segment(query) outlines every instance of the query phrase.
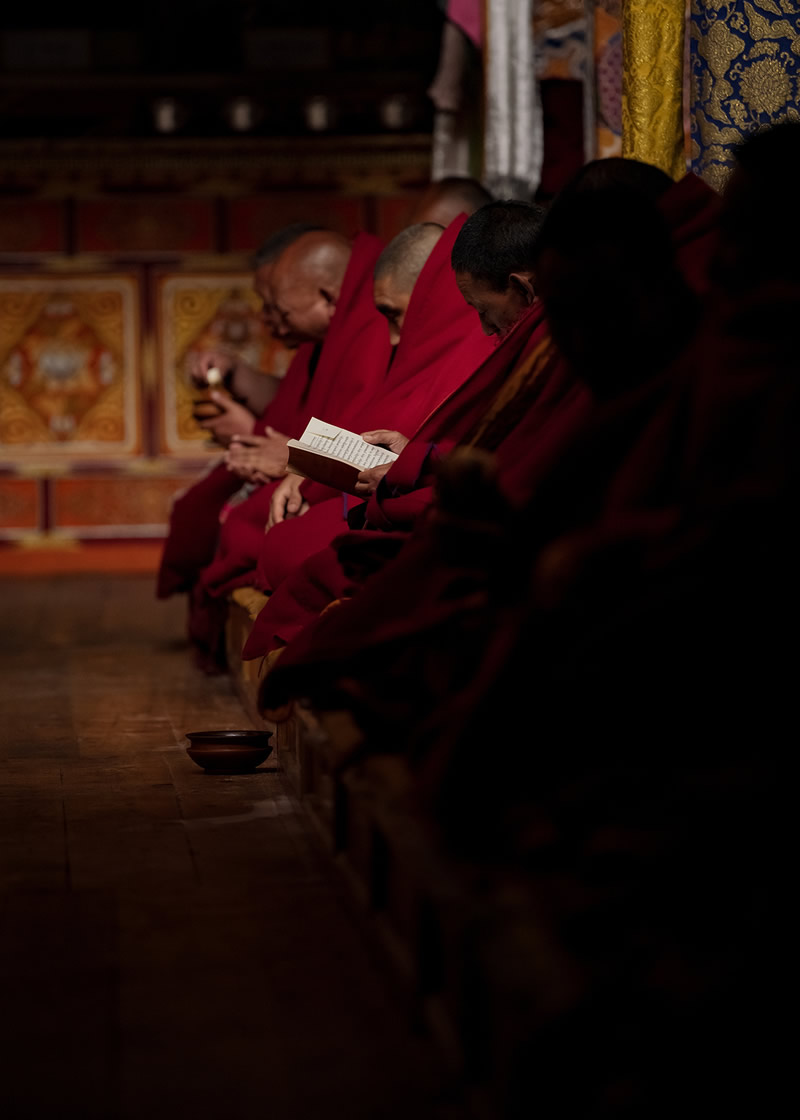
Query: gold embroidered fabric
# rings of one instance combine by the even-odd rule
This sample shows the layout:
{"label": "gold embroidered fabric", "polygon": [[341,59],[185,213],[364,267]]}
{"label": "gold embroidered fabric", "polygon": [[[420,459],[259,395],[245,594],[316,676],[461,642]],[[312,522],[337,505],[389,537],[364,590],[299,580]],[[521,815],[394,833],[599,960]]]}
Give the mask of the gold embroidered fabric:
{"label": "gold embroidered fabric", "polygon": [[627,0],[622,9],[623,38],[622,156],[639,159],[657,166],[676,179],[682,177],[686,170],[683,133],[682,104],[685,21],[685,0]]}
{"label": "gold embroidered fabric", "polygon": [[800,120],[800,0],[691,0],[691,82],[692,113],[691,168],[717,190],[723,188],[734,162],[734,149],[750,133],[784,119]]}

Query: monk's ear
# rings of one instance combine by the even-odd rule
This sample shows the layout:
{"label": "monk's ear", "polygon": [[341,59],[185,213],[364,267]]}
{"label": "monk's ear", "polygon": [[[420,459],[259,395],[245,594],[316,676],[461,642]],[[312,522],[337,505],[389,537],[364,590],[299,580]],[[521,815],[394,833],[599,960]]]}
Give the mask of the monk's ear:
{"label": "monk's ear", "polygon": [[516,272],[509,275],[509,286],[517,291],[528,305],[532,304],[536,295],[533,283],[533,273],[529,271],[523,272]]}
{"label": "monk's ear", "polygon": [[329,290],[325,288],[320,288],[319,290],[320,294],[325,302],[335,309],[336,303],[336,296]]}

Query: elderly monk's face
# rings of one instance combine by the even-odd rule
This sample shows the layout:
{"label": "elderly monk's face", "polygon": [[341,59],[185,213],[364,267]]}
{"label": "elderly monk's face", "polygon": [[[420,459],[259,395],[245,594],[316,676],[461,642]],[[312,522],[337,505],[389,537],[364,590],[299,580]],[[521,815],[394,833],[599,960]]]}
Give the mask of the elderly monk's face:
{"label": "elderly monk's face", "polygon": [[275,335],[285,342],[289,340],[319,342],[324,340],[336,307],[336,302],[333,294],[310,282],[290,275],[274,288],[274,305],[277,322]]}
{"label": "elderly monk's face", "polygon": [[391,274],[385,274],[375,281],[374,290],[374,302],[377,310],[386,318],[388,325],[391,345],[395,346],[399,342],[411,296],[411,291],[405,291]]}
{"label": "elderly monk's face", "polygon": [[260,316],[261,321],[274,336],[278,327],[278,319],[273,302],[273,296],[271,286],[271,279],[274,267],[274,262],[268,262],[259,266],[256,270],[254,276],[253,286],[256,293],[262,301],[262,306]]}
{"label": "elderly monk's face", "polygon": [[535,295],[532,282],[532,273],[516,273],[509,276],[509,283],[504,291],[496,291],[484,281],[478,279],[468,272],[456,272],[456,281],[463,298],[478,314],[484,334],[502,336],[509,331],[533,302]]}

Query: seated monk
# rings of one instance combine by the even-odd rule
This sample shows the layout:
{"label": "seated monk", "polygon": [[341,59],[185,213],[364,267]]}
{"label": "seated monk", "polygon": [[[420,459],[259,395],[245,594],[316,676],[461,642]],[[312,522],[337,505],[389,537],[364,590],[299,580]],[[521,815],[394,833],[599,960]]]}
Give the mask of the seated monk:
{"label": "seated monk", "polygon": [[[301,435],[312,415],[346,426],[349,416],[375,394],[386,374],[390,352],[385,323],[375,309],[371,297],[371,274],[382,247],[378,238],[360,233],[353,242],[336,233],[310,232],[295,240],[279,257],[272,272],[271,286],[278,338],[301,337],[319,346],[319,355],[312,375],[288,424],[263,436],[238,437],[260,447],[262,476],[269,481],[223,509],[216,550],[211,562],[205,566],[192,590],[189,633],[207,670],[218,671],[224,664],[224,603],[216,596],[239,583],[240,575],[254,569],[268,516],[273,488],[286,471],[288,437]],[[240,478],[228,469],[227,474],[241,486]]]}
{"label": "seated monk", "polygon": [[[220,347],[191,353],[187,361],[187,373],[193,384],[203,389],[213,388],[208,381],[209,370],[216,369],[221,374],[223,386],[230,391],[230,396],[220,394],[214,398],[223,414],[199,425],[211,433],[215,440],[226,447],[232,435],[251,434],[257,421],[274,398],[282,377],[253,368],[234,351]],[[276,337],[278,324],[271,301],[271,279],[274,266],[283,249],[305,233],[322,231],[323,227],[297,221],[268,237],[254,256],[254,288],[262,302],[261,318],[272,337]],[[281,340],[286,348],[294,350],[299,344],[299,338],[286,336]],[[231,402],[243,404],[251,415],[243,416],[234,408],[230,408]]]}
{"label": "seated monk", "polygon": [[[458,292],[450,265],[451,247],[465,219],[461,216],[445,232],[432,224],[410,227],[391,242],[376,264],[374,294],[376,306],[387,319],[391,339],[397,346],[383,392],[361,412],[352,425],[368,442],[388,442],[393,451],[408,441],[399,432],[413,433],[428,414],[456,389],[488,355],[492,345]],[[269,531],[264,539],[253,581],[262,590],[273,591],[292,569],[347,528],[346,511],[364,498],[350,496],[290,474],[275,490]],[[366,498],[389,469],[389,464],[361,473],[356,489]],[[295,516],[302,506],[303,516]]]}
{"label": "seated monk", "polygon": [[[231,474],[223,462],[214,463],[199,481],[175,498],[170,515],[170,526],[161,561],[157,586],[157,596],[164,599],[178,592],[190,591],[200,570],[212,559],[219,532],[219,514],[224,504],[241,485]],[[220,444],[227,444],[234,435],[271,430],[281,432],[292,428],[317,360],[319,347],[304,336],[284,333],[281,338],[285,344],[297,348],[293,361],[273,396],[258,417],[248,408],[223,394],[214,394],[215,401],[223,411],[219,417],[201,422],[200,426],[211,433]],[[267,239],[257,253],[255,260],[254,289],[262,301],[262,319],[271,333],[276,334],[278,325],[272,302],[271,276],[278,257],[296,239],[315,227],[297,224],[279,231]],[[188,371],[198,385],[207,385],[207,372],[212,367],[220,370],[235,396],[254,400],[259,394],[253,389],[259,379],[266,380],[264,373],[253,370],[230,353],[215,351],[195,356]]]}
{"label": "seated monk", "polygon": [[459,214],[464,213],[469,216],[493,200],[491,194],[475,179],[459,176],[448,176],[443,179],[432,182],[425,191],[414,209],[411,219],[413,223],[433,222],[448,227]]}

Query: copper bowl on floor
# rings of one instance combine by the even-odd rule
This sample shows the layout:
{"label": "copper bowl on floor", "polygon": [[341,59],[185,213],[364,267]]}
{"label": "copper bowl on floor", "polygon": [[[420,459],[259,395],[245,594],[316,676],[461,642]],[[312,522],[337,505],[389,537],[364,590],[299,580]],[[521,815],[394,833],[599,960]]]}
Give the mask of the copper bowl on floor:
{"label": "copper bowl on floor", "polygon": [[192,732],[185,735],[191,744],[187,749],[188,756],[207,773],[225,775],[251,773],[273,752],[269,741],[273,733],[251,730],[219,730]]}

